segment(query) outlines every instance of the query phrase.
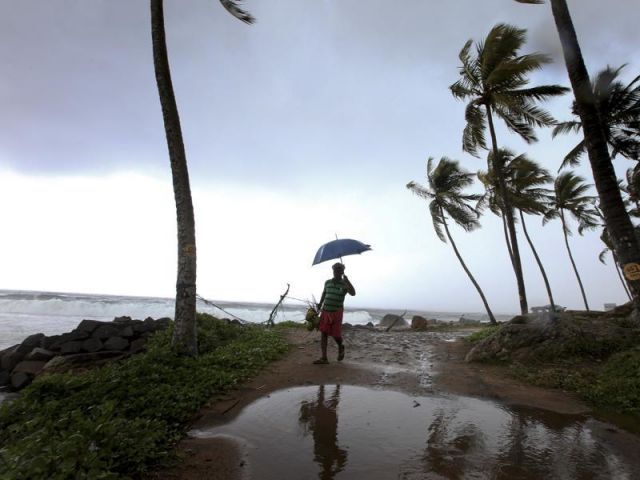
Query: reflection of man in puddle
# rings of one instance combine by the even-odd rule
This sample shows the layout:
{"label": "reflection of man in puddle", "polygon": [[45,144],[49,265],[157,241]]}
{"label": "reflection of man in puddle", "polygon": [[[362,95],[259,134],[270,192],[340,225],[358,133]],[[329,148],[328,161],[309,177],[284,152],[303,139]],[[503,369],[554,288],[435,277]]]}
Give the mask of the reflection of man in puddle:
{"label": "reflection of man in puddle", "polygon": [[332,480],[336,474],[342,471],[347,461],[347,452],[338,447],[337,434],[338,419],[337,414],[337,409],[339,401],[340,385],[335,386],[334,392],[329,399],[325,401],[325,385],[320,385],[318,392],[317,401],[311,402],[305,401],[301,403],[299,421],[306,431],[311,431],[314,442],[314,461],[319,464],[321,468],[318,478],[322,480]]}

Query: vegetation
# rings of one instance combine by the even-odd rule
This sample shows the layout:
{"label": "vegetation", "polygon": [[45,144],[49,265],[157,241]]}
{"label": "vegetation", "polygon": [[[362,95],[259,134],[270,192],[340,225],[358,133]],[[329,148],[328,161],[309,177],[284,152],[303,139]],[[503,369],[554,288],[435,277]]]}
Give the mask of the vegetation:
{"label": "vegetation", "polygon": [[429,158],[427,166],[427,178],[428,186],[424,187],[414,182],[407,183],[407,188],[420,197],[430,201],[429,208],[435,232],[440,240],[446,243],[447,237],[458,259],[480,296],[492,324],[497,323],[482,290],[465,263],[450,233],[446,218],[450,218],[467,232],[479,227],[479,212],[468,203],[471,201],[477,201],[480,197],[474,194],[465,194],[461,191],[473,183],[473,174],[466,172],[460,168],[458,162],[442,157],[435,169],[433,165],[433,158]]}
{"label": "vegetation", "polygon": [[[475,54],[471,52],[472,40],[467,41],[459,55],[462,65],[459,70],[461,78],[449,87],[455,98],[468,101],[465,114],[466,124],[463,134],[463,150],[478,157],[478,149],[488,149],[485,137],[487,127],[490,134],[493,159],[499,158],[498,144],[493,120],[494,116],[503,120],[507,127],[528,143],[538,141],[533,128],[553,125],[555,121],[550,114],[536,105],[536,103],[565,93],[569,89],[556,85],[529,87],[528,75],[550,62],[549,56],[538,53],[520,55],[519,51],[526,43],[526,31],[506,24],[499,24],[493,27],[483,42],[476,43]],[[521,312],[525,314],[529,311],[512,206],[507,192],[508,188],[500,168],[489,167],[496,174],[497,191],[508,233],[508,248],[517,281]]]}
{"label": "vegetation", "polygon": [[147,352],[121,362],[83,373],[54,374],[40,377],[14,401],[0,405],[0,478],[59,479],[73,478],[102,479],[135,477],[167,457],[169,450],[181,436],[196,411],[215,394],[235,386],[284,353],[288,347],[276,332],[257,326],[240,326],[224,322],[205,314],[199,314],[197,320],[201,354],[196,358],[177,354],[170,346],[172,329],[160,332],[149,340]]}
{"label": "vegetation", "polygon": [[[165,34],[163,0],[151,0],[151,24],[154,68],[159,96],[162,109],[165,131],[171,166],[177,217],[178,245],[178,264],[175,305],[175,324],[173,344],[178,351],[194,356],[198,353],[196,318],[196,246],[194,214],[187,163],[180,121],[172,83]],[[219,0],[224,8],[237,18],[246,23],[253,23],[253,17],[240,9],[235,0]]]}
{"label": "vegetation", "polygon": [[464,339],[471,344],[474,344],[484,339],[489,337],[495,333],[500,327],[499,325],[492,325],[483,328],[471,334]]}

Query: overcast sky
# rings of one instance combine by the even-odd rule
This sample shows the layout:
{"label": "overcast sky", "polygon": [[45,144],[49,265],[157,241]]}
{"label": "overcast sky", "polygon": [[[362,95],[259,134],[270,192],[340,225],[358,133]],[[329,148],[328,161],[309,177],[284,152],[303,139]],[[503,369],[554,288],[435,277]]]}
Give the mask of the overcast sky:
{"label": "overcast sky", "polygon": [[[244,4],[259,20],[251,27],[234,19],[214,0],[166,0],[165,13],[169,56],[188,158],[196,212],[199,294],[215,300],[275,301],[289,282],[292,295],[304,298],[320,294],[322,281],[330,276],[330,263],[310,267],[316,248],[336,235],[371,243],[374,251],[346,259],[347,272],[359,293],[348,305],[479,312],[483,307],[450,247],[436,238],[425,203],[404,188],[409,180],[424,182],[427,157],[450,156],[475,173],[487,163],[461,152],[464,104],[453,99],[447,87],[457,79],[458,53],[468,38],[479,40],[499,21],[529,29],[528,51],[549,53],[558,61],[532,77],[532,84],[568,83],[549,6],[526,6],[507,0],[455,0],[444,2],[421,0],[256,0]],[[148,0],[0,0],[0,288],[163,296],[174,294],[176,258],[175,212],[168,157],[152,62]],[[589,71],[628,63],[622,78],[627,81],[640,72],[637,0],[569,0]],[[455,228],[454,238],[496,312],[518,311],[516,287],[498,220],[485,215],[482,229],[469,235]],[[527,222],[548,272],[557,303],[576,308],[582,304],[557,221],[543,228],[535,217]],[[593,308],[602,308],[603,302],[624,302],[625,296],[611,261],[601,266],[596,257],[603,247],[596,232],[569,238]],[[529,147],[500,126],[498,143],[529,155],[555,173],[564,154],[579,140],[574,136],[551,141],[549,131],[539,131],[540,142]],[[522,237],[521,246],[530,306],[548,303],[538,269]],[[557,118],[568,119],[570,96],[546,104]],[[620,158],[615,162],[620,176],[630,163]],[[587,160],[578,172],[592,182]]]}

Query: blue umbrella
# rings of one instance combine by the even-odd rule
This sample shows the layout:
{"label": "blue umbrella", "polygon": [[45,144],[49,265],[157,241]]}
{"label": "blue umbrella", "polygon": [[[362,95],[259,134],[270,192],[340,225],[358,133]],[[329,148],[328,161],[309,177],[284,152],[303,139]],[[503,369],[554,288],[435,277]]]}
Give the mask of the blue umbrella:
{"label": "blue umbrella", "polygon": [[371,249],[370,245],[365,244],[359,241],[351,239],[336,239],[321,246],[318,250],[314,258],[312,265],[314,265],[329,260],[340,258],[344,256],[358,254]]}

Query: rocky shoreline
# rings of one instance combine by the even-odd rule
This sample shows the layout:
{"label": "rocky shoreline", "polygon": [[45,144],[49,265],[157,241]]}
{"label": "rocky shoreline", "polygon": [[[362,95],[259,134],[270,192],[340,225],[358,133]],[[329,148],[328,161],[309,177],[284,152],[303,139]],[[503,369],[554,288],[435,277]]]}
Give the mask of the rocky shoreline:
{"label": "rocky shoreline", "polygon": [[30,384],[35,377],[45,372],[59,372],[77,368],[88,368],[144,351],[148,337],[157,331],[167,328],[172,320],[168,318],[138,320],[127,317],[117,317],[112,321],[82,320],[72,331],[59,335],[47,336],[41,333],[29,336],[21,343],[0,351],[0,387],[14,391],[20,390]]}

